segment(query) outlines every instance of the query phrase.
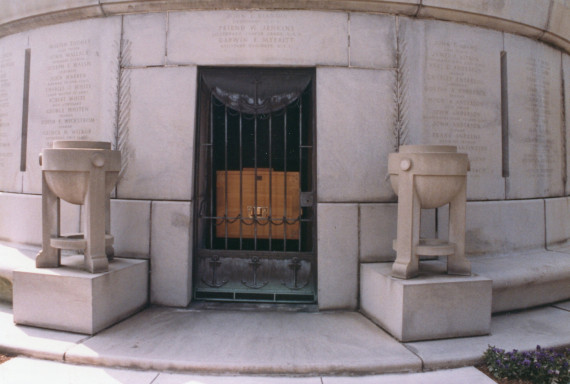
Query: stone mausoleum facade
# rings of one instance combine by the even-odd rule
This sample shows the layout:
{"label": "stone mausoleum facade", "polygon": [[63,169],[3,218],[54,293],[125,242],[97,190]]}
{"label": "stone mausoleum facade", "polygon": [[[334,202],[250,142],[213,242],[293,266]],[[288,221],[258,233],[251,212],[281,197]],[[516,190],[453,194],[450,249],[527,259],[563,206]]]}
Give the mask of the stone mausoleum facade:
{"label": "stone mausoleum facade", "polygon": [[[121,174],[111,200],[111,224],[116,256],[150,260],[150,303],[183,308],[194,300],[265,301],[317,303],[319,309],[359,309],[361,264],[394,261],[392,242],[396,235],[397,200],[388,178],[388,155],[404,144],[452,144],[468,156],[466,253],[472,258],[556,247],[567,240],[570,230],[568,222],[570,103],[570,2],[563,0],[391,0],[287,1],[101,0],[29,1],[9,0],[0,2],[0,241],[36,246],[41,243],[41,170],[37,155],[56,140],[109,141],[122,155]],[[430,238],[446,232],[446,209],[432,209],[422,214],[422,233]],[[81,208],[62,202],[62,232],[81,232]],[[242,203],[248,193],[258,197],[251,203]],[[260,203],[264,192],[272,201]]]}

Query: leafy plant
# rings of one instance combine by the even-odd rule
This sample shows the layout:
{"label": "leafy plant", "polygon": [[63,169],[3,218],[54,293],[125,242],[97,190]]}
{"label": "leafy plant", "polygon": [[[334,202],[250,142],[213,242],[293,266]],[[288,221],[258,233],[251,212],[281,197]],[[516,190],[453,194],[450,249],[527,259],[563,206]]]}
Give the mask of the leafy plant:
{"label": "leafy plant", "polygon": [[570,378],[569,363],[570,359],[570,347],[564,350],[544,349],[537,345],[536,350],[530,352],[514,350],[510,352],[497,348],[493,346],[489,346],[485,352],[483,357],[489,371],[497,378],[529,380],[533,383],[540,384],[570,384]]}

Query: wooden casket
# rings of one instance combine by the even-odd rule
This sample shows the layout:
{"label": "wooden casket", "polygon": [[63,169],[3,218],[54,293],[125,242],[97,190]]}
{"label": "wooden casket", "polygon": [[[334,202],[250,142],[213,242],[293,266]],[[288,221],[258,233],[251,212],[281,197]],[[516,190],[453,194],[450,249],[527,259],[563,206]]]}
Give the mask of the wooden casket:
{"label": "wooden casket", "polygon": [[298,172],[287,172],[275,171],[264,168],[255,169],[251,168],[246,168],[241,171],[241,187],[240,183],[240,171],[216,171],[216,216],[227,218],[216,220],[216,237],[240,238],[276,239],[299,240],[299,219],[301,215],[300,200],[300,184]]}

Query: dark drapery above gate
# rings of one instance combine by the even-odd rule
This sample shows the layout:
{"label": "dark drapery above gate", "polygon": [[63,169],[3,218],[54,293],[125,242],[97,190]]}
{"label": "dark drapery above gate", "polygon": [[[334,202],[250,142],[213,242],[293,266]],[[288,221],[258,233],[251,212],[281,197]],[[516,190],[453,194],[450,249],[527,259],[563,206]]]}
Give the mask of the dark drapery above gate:
{"label": "dark drapery above gate", "polygon": [[202,74],[204,82],[214,96],[228,107],[242,113],[255,114],[264,114],[274,112],[284,108],[298,98],[308,86],[311,80],[311,75],[304,73],[283,71],[277,74],[265,70],[255,71],[237,68],[233,70],[234,76],[230,77],[220,71],[206,70]]}

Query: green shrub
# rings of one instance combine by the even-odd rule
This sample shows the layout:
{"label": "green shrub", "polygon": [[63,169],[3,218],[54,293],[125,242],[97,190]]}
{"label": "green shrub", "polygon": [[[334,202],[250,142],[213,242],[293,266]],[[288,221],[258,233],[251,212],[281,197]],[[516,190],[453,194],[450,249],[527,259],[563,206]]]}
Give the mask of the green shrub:
{"label": "green shrub", "polygon": [[518,379],[527,380],[537,384],[570,384],[570,373],[569,368],[570,352],[570,348],[563,350],[543,349],[538,345],[535,351],[525,352],[521,352],[516,349],[510,352],[491,346],[490,345],[484,354],[484,361],[489,371],[497,378]]}

